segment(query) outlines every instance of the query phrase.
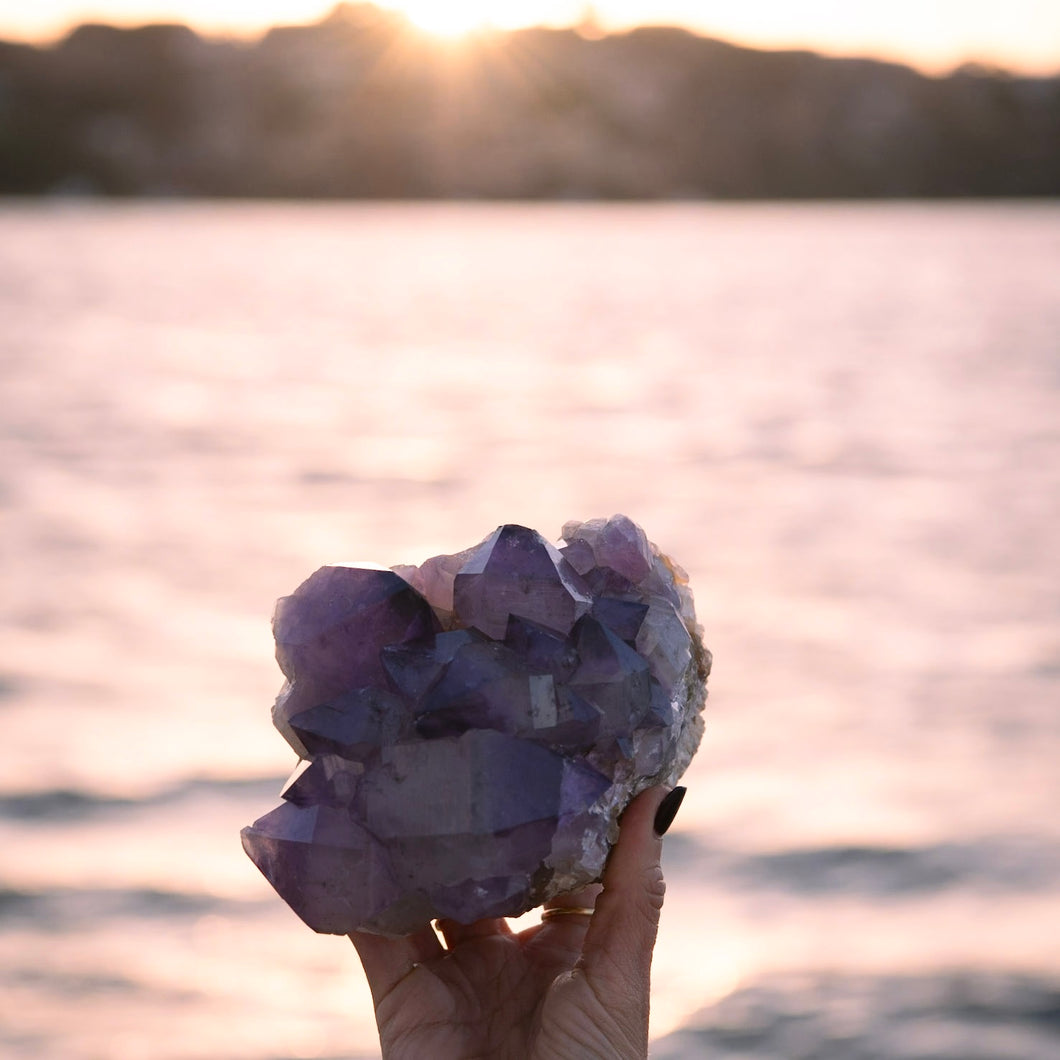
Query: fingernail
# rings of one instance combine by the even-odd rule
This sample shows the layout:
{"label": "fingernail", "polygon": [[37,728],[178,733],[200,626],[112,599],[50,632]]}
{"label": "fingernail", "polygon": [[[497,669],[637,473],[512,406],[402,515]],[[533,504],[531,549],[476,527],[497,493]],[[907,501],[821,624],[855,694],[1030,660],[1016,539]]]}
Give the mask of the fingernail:
{"label": "fingernail", "polygon": [[682,786],[677,786],[664,798],[659,807],[655,816],[653,825],[656,835],[661,838],[671,826],[686,794],[686,788]]}

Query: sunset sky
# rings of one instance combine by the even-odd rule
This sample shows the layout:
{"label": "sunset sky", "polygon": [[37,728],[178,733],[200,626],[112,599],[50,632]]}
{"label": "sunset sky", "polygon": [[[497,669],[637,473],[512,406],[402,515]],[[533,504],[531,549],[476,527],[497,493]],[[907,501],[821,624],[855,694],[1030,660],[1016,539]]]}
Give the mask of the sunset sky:
{"label": "sunset sky", "polygon": [[[807,47],[834,54],[861,54],[896,59],[939,72],[965,61],[979,61],[1025,72],[1060,73],[1060,2],[1053,0],[892,0],[857,4],[841,0],[691,0],[600,0],[592,6],[579,0],[380,0],[380,6],[400,9],[427,29],[451,35],[488,24],[504,27],[541,23],[566,26],[578,21],[591,6],[603,28],[614,29],[645,22],[677,24],[737,42],[762,47]],[[274,23],[316,21],[335,4],[332,0],[0,0],[0,38],[51,41],[77,22],[100,21],[126,24],[153,21],[183,21],[206,33],[253,34]]]}

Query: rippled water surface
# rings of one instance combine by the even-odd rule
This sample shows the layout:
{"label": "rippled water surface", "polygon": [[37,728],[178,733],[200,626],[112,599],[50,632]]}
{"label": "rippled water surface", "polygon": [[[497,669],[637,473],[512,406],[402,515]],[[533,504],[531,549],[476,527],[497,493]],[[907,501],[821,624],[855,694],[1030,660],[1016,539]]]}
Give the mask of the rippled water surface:
{"label": "rippled water surface", "polygon": [[564,520],[627,512],[688,569],[715,660],[706,740],[686,779],[691,793],[665,846],[669,889],[654,978],[657,1057],[1047,1060],[1060,1054],[1060,208],[1054,205],[676,206],[10,205],[0,207],[0,726],[0,1053],[11,1058],[221,1060],[375,1056],[370,999],[348,942],[309,933],[275,896],[240,850],[237,829],[273,806],[292,754],[268,721],[280,676],[271,658],[271,604],[327,560],[415,561],[476,542],[503,521],[557,533]]}

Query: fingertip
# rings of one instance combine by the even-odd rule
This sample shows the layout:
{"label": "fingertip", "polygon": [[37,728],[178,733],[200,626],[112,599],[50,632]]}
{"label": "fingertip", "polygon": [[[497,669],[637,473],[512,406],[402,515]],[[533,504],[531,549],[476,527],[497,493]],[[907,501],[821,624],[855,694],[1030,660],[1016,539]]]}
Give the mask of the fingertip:
{"label": "fingertip", "polygon": [[640,793],[631,801],[623,812],[620,819],[620,835],[617,846],[621,844],[625,837],[628,843],[630,836],[636,836],[642,839],[650,838],[659,838],[659,834],[654,827],[662,807],[677,789],[671,789],[666,786],[659,785],[647,789]]}
{"label": "fingertip", "polygon": [[657,837],[662,838],[671,826],[680,808],[686,794],[687,789],[683,786],[676,786],[665,796],[659,804],[653,819],[653,829]]}

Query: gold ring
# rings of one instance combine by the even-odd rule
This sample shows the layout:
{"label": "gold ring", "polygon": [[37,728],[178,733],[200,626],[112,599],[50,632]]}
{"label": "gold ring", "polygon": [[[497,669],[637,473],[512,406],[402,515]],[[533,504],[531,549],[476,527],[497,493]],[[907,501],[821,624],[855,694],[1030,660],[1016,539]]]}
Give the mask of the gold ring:
{"label": "gold ring", "polygon": [[562,916],[577,915],[592,916],[595,909],[588,907],[575,907],[553,907],[544,909],[541,915],[542,921]]}

